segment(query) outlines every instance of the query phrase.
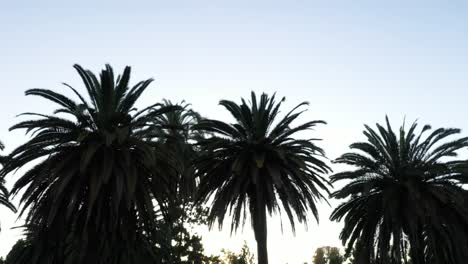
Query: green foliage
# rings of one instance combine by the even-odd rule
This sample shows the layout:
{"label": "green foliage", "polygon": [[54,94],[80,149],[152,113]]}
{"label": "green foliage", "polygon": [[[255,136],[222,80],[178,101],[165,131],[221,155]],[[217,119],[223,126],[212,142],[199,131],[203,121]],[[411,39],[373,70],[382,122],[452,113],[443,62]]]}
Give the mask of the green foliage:
{"label": "green foliage", "polygon": [[255,262],[253,253],[251,253],[249,248],[246,243],[245,241],[242,247],[240,252],[238,253],[223,249],[222,252],[222,256],[215,256],[205,257],[205,262],[203,263],[210,264],[254,264]]}
{"label": "green foliage", "polygon": [[366,125],[364,133],[368,141],[351,144],[351,148],[359,152],[344,153],[336,162],[353,166],[357,169],[332,175],[332,182],[348,181],[347,185],[333,194],[334,199],[349,199],[336,208],[331,216],[331,220],[344,220],[344,228],[340,236],[347,245],[348,254],[354,246],[362,260],[380,263],[403,263],[409,254],[414,264],[435,263],[464,263],[468,256],[468,208],[466,207],[467,193],[462,186],[468,179],[465,168],[465,162],[454,159],[458,151],[468,146],[468,138],[446,139],[461,132],[459,129],[438,128],[426,136],[431,127],[426,124],[418,135],[416,122],[407,130],[402,126],[398,134],[393,131],[387,118],[386,127],[377,124],[377,132]]}
{"label": "green foliage", "polygon": [[156,163],[159,154],[156,143],[159,138],[151,124],[155,117],[176,109],[157,104],[137,111],[134,104],[153,80],[145,80],[129,88],[130,68],[126,67],[122,75],[115,79],[112,68],[108,65],[102,72],[99,79],[93,73],[75,65],[87,91],[88,100],[70,86],[66,85],[77,97],[76,101],[62,94],[46,89],[30,89],[25,94],[42,97],[59,106],[53,115],[30,113],[22,114],[35,118],[15,124],[10,130],[24,129],[31,134],[31,139],[18,147],[10,154],[1,172],[0,177],[24,167],[32,168],[18,178],[11,193],[21,193],[22,214],[27,212],[26,223],[28,238],[31,242],[32,262],[37,263],[100,263],[113,264],[140,261],[141,256],[149,254],[148,245],[141,233],[151,233],[154,229],[154,217],[153,201],[164,187],[161,183],[162,173]]}
{"label": "green foliage", "polygon": [[320,191],[327,192],[327,182],[321,175],[331,171],[322,159],[324,151],[315,145],[314,141],[305,139],[301,140],[292,137],[297,133],[311,129],[324,121],[310,121],[296,127],[290,125],[304,112],[297,109],[307,104],[301,103],[282,118],[278,119],[279,110],[284,99],[277,103],[274,96],[270,97],[263,93],[259,100],[253,92],[249,104],[243,99],[241,105],[223,99],[220,104],[229,111],[236,122],[230,124],[216,120],[202,120],[196,128],[207,133],[213,133],[210,137],[200,140],[201,153],[195,162],[201,179],[198,201],[200,203],[212,201],[209,214],[210,227],[217,220],[220,227],[227,212],[232,215],[232,231],[236,230],[244,223],[249,211],[258,247],[258,263],[267,264],[267,212],[271,214],[284,209],[294,230],[296,218],[301,224],[306,222],[309,210],[318,219],[316,200],[326,199]]}
{"label": "green foliage", "polygon": [[317,248],[313,257],[313,264],[341,264],[344,262],[345,258],[340,252],[339,248],[335,247],[331,247],[327,246],[328,247],[323,247]]}
{"label": "green foliage", "polygon": [[313,257],[313,264],[327,264],[327,260],[325,255],[325,251],[323,247],[319,247],[321,248],[317,248]]}
{"label": "green foliage", "polygon": [[345,259],[344,256],[341,255],[339,248],[335,247],[327,247],[327,252],[326,256],[328,260],[328,264],[341,264],[343,263]]}
{"label": "green foliage", "polygon": [[231,251],[225,250],[222,251],[223,255],[223,259],[225,264],[254,264],[254,255],[251,253],[249,248],[245,242],[242,248],[240,253],[235,253]]}

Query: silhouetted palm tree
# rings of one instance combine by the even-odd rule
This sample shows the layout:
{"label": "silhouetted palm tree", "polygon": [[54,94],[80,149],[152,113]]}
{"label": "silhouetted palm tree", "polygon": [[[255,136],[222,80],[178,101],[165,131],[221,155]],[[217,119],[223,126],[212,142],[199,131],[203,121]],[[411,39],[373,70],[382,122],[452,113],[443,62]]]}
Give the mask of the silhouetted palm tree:
{"label": "silhouetted palm tree", "polygon": [[307,103],[301,103],[278,121],[278,114],[282,101],[276,104],[274,96],[270,97],[263,93],[258,102],[254,92],[248,105],[243,98],[241,106],[232,101],[222,100],[219,104],[227,109],[235,119],[235,123],[231,124],[216,120],[202,120],[197,128],[214,135],[199,142],[202,152],[196,163],[201,179],[199,190],[199,202],[212,202],[209,216],[210,226],[217,219],[220,227],[227,213],[232,214],[232,231],[245,223],[246,211],[250,212],[251,220],[257,242],[259,264],[268,264],[267,243],[267,215],[281,210],[285,210],[294,231],[296,217],[300,223],[306,222],[309,209],[318,218],[316,200],[325,199],[321,191],[327,192],[327,181],[320,175],[330,171],[329,167],[321,159],[324,155],[323,150],[314,144],[314,139],[294,139],[294,135],[312,128],[324,121],[311,121],[295,127],[290,126],[304,111],[296,111]]}
{"label": "silhouetted palm tree", "polygon": [[158,168],[156,162],[158,153],[155,149],[155,142],[159,136],[153,122],[156,117],[174,109],[156,104],[137,111],[134,104],[153,80],[150,79],[140,82],[129,88],[130,67],[126,67],[122,75],[115,80],[112,68],[108,64],[102,72],[99,79],[91,72],[75,64],[76,69],[84,84],[89,98],[85,99],[78,91],[66,84],[77,98],[77,102],[62,94],[46,89],[32,89],[27,91],[26,95],[40,96],[59,106],[53,115],[25,113],[38,118],[21,122],[13,126],[11,130],[24,129],[31,134],[31,139],[14,150],[5,164],[1,176],[27,166],[34,165],[17,180],[12,191],[16,194],[23,190],[21,200],[22,208],[21,215],[29,208],[26,219],[26,227],[34,227],[34,237],[43,241],[34,241],[34,259],[46,263],[134,263],[137,254],[131,250],[143,248],[138,242],[141,227],[147,232],[151,232],[154,219],[153,200],[158,192],[158,186],[152,183],[158,176]]}
{"label": "silhouetted palm tree", "polygon": [[[190,221],[190,215],[194,213],[202,217],[206,210],[201,206],[193,207],[193,196],[198,185],[198,181],[193,164],[193,159],[197,156],[198,150],[195,144],[198,138],[202,137],[202,133],[192,128],[198,123],[201,118],[199,114],[190,108],[190,105],[183,101],[179,103],[173,103],[168,100],[163,100],[163,105],[167,107],[178,107],[175,111],[168,112],[155,118],[154,122],[156,126],[161,128],[162,138],[159,149],[164,151],[165,156],[160,163],[168,165],[164,170],[166,177],[164,177],[166,187],[163,191],[159,206],[163,218],[157,218],[158,228],[165,232],[159,232],[157,237],[154,240],[163,247],[167,248],[167,256],[160,255],[164,263],[192,263],[190,256],[190,251],[195,252],[198,246],[196,238],[191,235],[186,229],[186,224]],[[168,156],[170,163],[164,163]]]}
{"label": "silhouetted palm tree", "polygon": [[[6,187],[4,186],[5,182],[4,178],[2,176],[0,179],[0,205],[2,205],[8,208],[14,212],[16,212],[16,209],[14,205],[10,202],[9,197],[9,193]],[[0,156],[0,164],[2,164],[6,161],[5,157]],[[4,150],[4,146],[1,141],[0,144],[0,150]]]}
{"label": "silhouetted palm tree", "polygon": [[356,170],[345,171],[332,176],[332,182],[349,181],[342,189],[335,192],[332,196],[338,199],[348,198],[348,200],[335,209],[331,216],[332,221],[344,219],[344,227],[340,238],[347,243],[349,251],[358,240],[358,250],[372,263],[403,263],[407,257],[408,250],[414,264],[431,263],[466,263],[468,248],[468,209],[465,202],[467,195],[461,184],[467,183],[467,176],[460,168],[464,166],[463,162],[450,159],[457,155],[457,151],[468,146],[468,137],[445,141],[448,137],[458,134],[461,130],[438,128],[425,137],[425,133],[432,127],[425,125],[420,134],[416,134],[417,124],[415,123],[407,130],[402,125],[398,135],[393,131],[387,118],[386,128],[377,124],[378,132],[367,126],[364,133],[368,141],[351,144],[350,148],[359,151],[344,154],[335,162],[356,166]]}
{"label": "silhouetted palm tree", "polygon": [[155,118],[155,125],[161,129],[163,141],[161,140],[167,155],[171,157],[170,161],[172,161],[171,168],[166,169],[166,173],[172,173],[173,175],[169,177],[170,186],[167,190],[167,198],[174,198],[181,201],[184,200],[190,201],[194,193],[197,186],[197,179],[192,162],[196,156],[198,151],[195,142],[204,135],[197,130],[192,129],[201,119],[200,115],[192,109],[190,109],[190,105],[183,101],[180,103],[173,103],[168,100],[163,100],[163,105],[167,107],[178,108],[174,111],[168,112]]}
{"label": "silhouetted palm tree", "polygon": [[16,208],[15,207],[9,200],[9,193],[7,189],[4,185],[5,183],[4,179],[0,179],[0,205],[4,206],[8,208],[14,212],[16,212]]}

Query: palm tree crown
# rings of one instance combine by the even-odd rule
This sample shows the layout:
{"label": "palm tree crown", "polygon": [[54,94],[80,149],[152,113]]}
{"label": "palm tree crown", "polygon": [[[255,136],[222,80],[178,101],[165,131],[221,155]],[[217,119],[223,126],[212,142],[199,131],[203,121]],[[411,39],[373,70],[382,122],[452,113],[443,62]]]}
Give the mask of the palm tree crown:
{"label": "palm tree crown", "polygon": [[165,150],[166,155],[171,157],[172,165],[166,170],[166,174],[172,174],[169,179],[169,185],[167,191],[167,196],[177,196],[172,198],[190,201],[197,187],[197,179],[193,164],[193,160],[198,153],[198,149],[195,143],[204,135],[193,128],[201,120],[201,116],[191,108],[189,104],[184,101],[178,103],[174,103],[169,100],[163,100],[163,106],[176,108],[175,110],[156,117],[154,123],[157,127],[161,128],[162,136],[164,138],[161,142]]}
{"label": "palm tree crown", "polygon": [[[161,199],[158,200],[159,211],[162,217],[156,217],[158,226],[162,230],[154,236],[155,244],[158,244],[160,249],[156,251],[164,263],[198,263],[200,261],[200,255],[189,253],[189,249],[195,251],[197,247],[195,237],[188,233],[185,226],[191,221],[191,215],[198,215],[202,220],[206,210],[200,205],[194,206],[193,201],[194,195],[199,182],[193,163],[194,158],[198,155],[198,148],[195,143],[203,135],[199,131],[192,128],[198,123],[201,118],[199,114],[189,107],[191,105],[183,101],[179,103],[174,103],[169,100],[163,100],[163,105],[167,107],[178,107],[175,111],[168,112],[155,118],[154,123],[156,126],[161,128],[161,133],[162,139],[159,143],[159,149],[164,152],[164,156],[159,164],[165,164],[164,174],[165,188],[161,193]],[[188,250],[179,250],[185,246]],[[170,157],[167,162],[167,157]]]}
{"label": "palm tree crown", "polygon": [[359,263],[375,263],[404,263],[408,253],[415,264],[430,263],[462,263],[466,260],[468,240],[468,211],[465,205],[467,194],[461,185],[467,182],[466,174],[462,171],[463,162],[452,159],[457,155],[457,151],[468,146],[468,137],[446,141],[451,136],[458,134],[461,130],[440,128],[426,134],[432,127],[425,125],[419,134],[416,133],[417,123],[415,123],[407,130],[402,125],[398,135],[393,131],[387,118],[386,128],[377,123],[377,131],[367,126],[364,133],[368,141],[351,144],[350,148],[357,151],[342,155],[336,162],[353,166],[357,169],[334,174],[331,178],[333,182],[347,181],[346,186],[331,195],[336,199],[349,199],[337,207],[331,215],[331,219],[339,221],[344,218],[344,228],[341,234],[342,240],[347,243],[349,251],[355,245],[364,257]]}
{"label": "palm tree crown", "polygon": [[296,217],[302,223],[307,221],[307,213],[310,209],[314,216],[318,218],[316,201],[324,198],[321,191],[327,192],[327,181],[320,175],[331,171],[322,158],[324,154],[323,150],[314,144],[314,139],[293,139],[294,134],[313,128],[324,121],[311,121],[295,127],[290,126],[304,111],[296,111],[307,103],[301,103],[278,121],[279,110],[284,99],[277,103],[274,95],[270,97],[263,93],[258,101],[256,95],[252,91],[251,100],[248,104],[243,98],[241,106],[231,101],[223,100],[219,103],[235,118],[235,123],[230,124],[215,120],[202,120],[197,128],[213,135],[199,142],[202,152],[196,163],[201,179],[199,190],[199,201],[204,202],[212,201],[209,216],[210,226],[217,219],[220,227],[228,211],[232,216],[232,231],[244,224],[247,210],[249,211],[258,246],[259,263],[263,264],[268,263],[266,243],[266,210],[270,214],[284,209],[294,230]]}
{"label": "palm tree crown", "polygon": [[37,248],[35,257],[45,263],[82,263],[125,263],[134,259],[131,250],[137,248],[134,243],[136,230],[142,226],[149,232],[153,221],[153,199],[157,190],[152,181],[157,177],[156,154],[153,143],[157,138],[156,128],[151,124],[154,118],[173,109],[156,104],[137,111],[134,104],[152,81],[151,79],[140,82],[129,88],[130,67],[126,67],[122,75],[115,80],[112,68],[108,64],[102,72],[99,79],[91,72],[75,65],[86,89],[89,100],[87,100],[71,86],[65,84],[78,98],[78,102],[62,94],[46,89],[29,89],[25,95],[41,96],[59,106],[53,115],[30,113],[23,114],[39,118],[21,122],[13,126],[11,130],[24,129],[31,134],[31,139],[13,151],[0,174],[5,175],[34,162],[34,166],[17,180],[12,192],[17,194],[20,190],[24,191],[21,199],[22,213],[29,209],[26,220],[26,226],[38,231],[34,233],[38,238],[43,234],[44,243],[34,243]]}

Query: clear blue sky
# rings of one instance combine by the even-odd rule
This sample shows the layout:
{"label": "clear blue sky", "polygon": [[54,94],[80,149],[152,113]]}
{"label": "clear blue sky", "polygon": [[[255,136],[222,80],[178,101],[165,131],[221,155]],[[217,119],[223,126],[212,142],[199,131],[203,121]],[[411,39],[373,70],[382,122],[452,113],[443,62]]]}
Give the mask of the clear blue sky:
{"label": "clear blue sky", "polygon": [[[15,115],[25,111],[49,112],[50,106],[35,98],[23,97],[27,88],[44,87],[60,90],[64,81],[81,88],[78,78],[71,66],[76,62],[97,72],[107,62],[119,69],[126,65],[134,66],[133,81],[153,77],[157,80],[140,104],[144,105],[165,98],[189,101],[203,115],[213,118],[228,118],[217,104],[219,99],[237,99],[248,95],[250,90],[274,92],[287,97],[287,108],[303,100],[312,102],[306,119],[325,119],[330,124],[318,128],[314,135],[324,138],[322,145],[332,159],[347,150],[348,144],[361,139],[362,124],[383,121],[386,113],[397,127],[405,117],[411,121],[418,118],[422,123],[462,128],[468,135],[468,2],[463,1],[243,1],[81,1],[3,1],[0,6],[0,75],[2,96],[0,103],[0,136],[8,151],[26,139],[20,132],[11,133],[6,130],[15,122]],[[271,263],[276,264],[310,262],[315,247],[322,245],[340,245],[338,238],[341,225],[328,222],[330,208],[322,204],[320,225],[310,221],[308,232],[299,228],[296,238],[286,229],[282,236],[277,217],[271,221],[269,243]],[[203,233],[207,251],[213,253],[223,247],[239,249],[244,238],[254,250],[252,233],[247,225],[245,231],[230,238],[228,231]],[[20,223],[12,213],[0,208],[2,227],[0,238],[0,255],[6,254],[21,232],[9,228]]]}

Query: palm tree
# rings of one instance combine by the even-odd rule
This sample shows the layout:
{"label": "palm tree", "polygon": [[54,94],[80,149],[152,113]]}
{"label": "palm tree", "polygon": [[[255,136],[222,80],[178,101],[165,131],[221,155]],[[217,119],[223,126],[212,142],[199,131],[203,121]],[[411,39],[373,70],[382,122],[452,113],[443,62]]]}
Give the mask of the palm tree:
{"label": "palm tree", "polygon": [[311,121],[295,127],[290,126],[304,111],[297,110],[308,103],[301,103],[279,120],[277,117],[284,98],[277,104],[274,96],[261,95],[259,102],[253,92],[249,104],[243,98],[241,105],[225,100],[220,101],[220,105],[227,109],[236,121],[231,124],[216,120],[202,120],[197,128],[205,132],[212,133],[211,137],[199,141],[202,152],[196,162],[196,167],[201,178],[198,202],[211,202],[209,217],[210,227],[217,218],[220,228],[228,211],[232,216],[231,232],[235,230],[245,222],[247,210],[249,214],[257,242],[258,264],[268,264],[267,243],[267,210],[270,215],[278,211],[285,210],[294,232],[296,217],[300,223],[306,223],[309,209],[318,220],[318,214],[316,204],[317,200],[326,199],[320,191],[328,192],[327,181],[320,175],[331,171],[322,159],[324,155],[323,150],[314,144],[314,139],[296,139],[292,137],[297,133],[305,131],[325,122],[321,121]]}
{"label": "palm tree", "polygon": [[197,178],[192,161],[196,157],[198,150],[195,144],[203,135],[200,131],[192,129],[201,120],[201,116],[196,112],[184,101],[178,103],[174,103],[168,100],[163,100],[162,106],[176,108],[176,110],[157,116],[154,121],[154,125],[160,128],[163,140],[160,141],[163,149],[166,151],[165,155],[170,156],[173,163],[168,165],[171,167],[166,170],[166,173],[173,173],[170,177],[169,186],[167,190],[166,198],[170,198],[178,200],[183,203],[190,202],[193,195],[197,187]]}
{"label": "palm tree", "polygon": [[26,94],[44,98],[59,106],[53,115],[27,113],[23,115],[38,117],[14,125],[11,130],[24,129],[31,134],[31,139],[13,151],[0,174],[2,176],[21,168],[30,167],[28,171],[22,174],[14,185],[12,193],[17,194],[22,190],[21,203],[22,207],[21,214],[27,211],[26,225],[34,234],[34,263],[133,263],[137,255],[133,250],[140,250],[141,228],[147,233],[152,231],[154,218],[153,201],[162,187],[152,183],[159,177],[157,160],[158,152],[155,148],[159,133],[152,123],[155,117],[175,109],[155,104],[138,111],[134,104],[150,84],[152,79],[142,81],[129,88],[130,67],[126,67],[122,75],[115,80],[113,70],[108,64],[102,72],[99,79],[91,72],[78,65],[74,65],[84,84],[89,98],[85,99],[78,91],[69,85],[65,84],[75,95],[78,101],[48,89],[29,89]]}
{"label": "palm tree", "polygon": [[[11,211],[16,212],[16,208],[15,207],[9,200],[9,193],[6,187],[4,186],[5,182],[4,178],[2,177],[0,177],[0,205],[4,206],[10,209]],[[0,163],[2,164],[6,161],[5,157],[1,156],[0,157]],[[4,146],[1,141],[0,144],[0,150],[4,150]]]}
{"label": "palm tree", "polygon": [[331,195],[338,199],[349,199],[335,209],[331,216],[332,220],[339,221],[344,218],[344,226],[340,238],[347,244],[348,253],[355,243],[359,248],[355,248],[372,263],[406,263],[408,252],[414,264],[431,263],[465,263],[468,251],[468,209],[466,205],[467,192],[461,186],[467,182],[467,175],[463,170],[464,162],[454,159],[458,151],[468,146],[468,137],[446,140],[452,136],[460,133],[460,129],[436,129],[426,136],[431,127],[427,125],[423,127],[420,133],[416,133],[417,125],[416,121],[407,131],[402,125],[398,135],[393,131],[387,118],[385,127],[377,124],[378,132],[367,126],[364,133],[368,141],[351,144],[350,148],[357,151],[342,155],[336,162],[353,166],[357,169],[334,174],[331,178],[333,182],[348,181],[344,187]]}
{"label": "palm tree", "polygon": [[[157,218],[158,227],[161,231],[155,241],[166,249],[167,256],[164,257],[160,254],[165,261],[171,263],[191,263],[195,259],[199,259],[195,263],[201,262],[202,253],[203,248],[199,242],[200,238],[190,233],[187,229],[189,223],[202,221],[206,218],[206,209],[201,206],[193,206],[193,196],[198,185],[198,181],[192,161],[197,156],[198,150],[195,144],[196,140],[204,135],[193,128],[201,118],[199,114],[189,107],[191,105],[183,101],[179,103],[174,103],[168,100],[163,100],[162,106],[178,108],[174,111],[168,112],[155,118],[154,125],[160,128],[162,138],[159,149],[163,151],[164,155],[163,159],[159,164],[164,163],[167,167],[164,169],[166,182],[159,205],[162,217]],[[170,157],[169,163],[165,162],[166,157]]]}

